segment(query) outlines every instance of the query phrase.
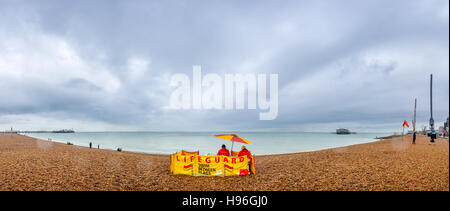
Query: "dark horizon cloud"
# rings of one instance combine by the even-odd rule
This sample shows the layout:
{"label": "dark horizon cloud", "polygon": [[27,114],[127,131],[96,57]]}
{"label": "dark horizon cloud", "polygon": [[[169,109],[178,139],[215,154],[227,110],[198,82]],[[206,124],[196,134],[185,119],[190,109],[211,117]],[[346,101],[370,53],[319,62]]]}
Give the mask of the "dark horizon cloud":
{"label": "dark horizon cloud", "polygon": [[[67,127],[83,130],[261,130],[268,129],[305,130],[329,130],[335,127],[353,127],[360,130],[399,130],[391,126],[406,120],[411,121],[414,97],[419,99],[418,122],[427,123],[429,116],[429,74],[434,73],[434,119],[440,123],[449,116],[449,21],[448,1],[321,1],[201,1],[78,1],[16,1],[0,0],[0,120],[0,127],[7,129],[10,125],[22,129],[49,129]],[[180,111],[168,110],[169,98],[174,88],[169,86],[171,76],[176,73],[184,73],[192,77],[192,65],[202,65],[203,74],[274,73],[279,75],[279,111],[277,119],[270,121],[258,121],[259,110],[224,110]]]}

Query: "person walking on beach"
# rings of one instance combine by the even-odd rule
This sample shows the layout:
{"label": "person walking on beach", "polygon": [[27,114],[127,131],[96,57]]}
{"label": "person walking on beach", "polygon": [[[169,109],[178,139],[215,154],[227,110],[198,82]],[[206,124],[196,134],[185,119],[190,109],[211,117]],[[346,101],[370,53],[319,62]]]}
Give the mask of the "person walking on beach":
{"label": "person walking on beach", "polygon": [[230,155],[230,153],[228,149],[226,149],[226,145],[224,144],[223,144],[221,149],[218,151],[217,155],[231,156]]}
{"label": "person walking on beach", "polygon": [[414,130],[413,137],[413,144],[415,144],[416,138],[416,132]]}
{"label": "person walking on beach", "polygon": [[90,148],[92,148],[92,142],[90,142],[89,145]]}

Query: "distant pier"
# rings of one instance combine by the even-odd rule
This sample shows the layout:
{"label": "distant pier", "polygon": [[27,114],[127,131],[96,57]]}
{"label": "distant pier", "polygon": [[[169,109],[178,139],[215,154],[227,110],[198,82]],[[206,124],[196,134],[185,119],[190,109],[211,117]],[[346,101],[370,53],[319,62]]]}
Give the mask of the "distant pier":
{"label": "distant pier", "polygon": [[344,134],[342,135],[351,134],[356,134],[356,132],[351,132],[350,130],[343,128],[338,128],[340,129],[336,129],[336,134]]}
{"label": "distant pier", "polygon": [[72,129],[64,129],[60,130],[46,131],[43,130],[33,131],[26,130],[28,131],[4,131],[0,132],[1,133],[9,134],[26,133],[74,133],[76,132]]}

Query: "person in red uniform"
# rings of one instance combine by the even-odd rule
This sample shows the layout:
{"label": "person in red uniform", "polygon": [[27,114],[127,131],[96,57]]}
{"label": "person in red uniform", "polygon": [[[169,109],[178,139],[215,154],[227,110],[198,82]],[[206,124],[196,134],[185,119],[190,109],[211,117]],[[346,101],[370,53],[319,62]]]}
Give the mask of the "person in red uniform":
{"label": "person in red uniform", "polygon": [[251,154],[249,150],[247,150],[245,146],[242,146],[241,150],[238,155],[239,157],[242,156],[247,156],[248,159],[251,159]]}
{"label": "person in red uniform", "polygon": [[228,149],[226,149],[226,145],[224,144],[223,144],[221,149],[218,151],[217,155],[231,156],[230,155],[230,153]]}
{"label": "person in red uniform", "polygon": [[243,147],[242,145],[241,150],[238,155],[240,157],[242,156],[246,156],[248,160],[249,170],[251,169],[251,161],[252,163],[251,152],[249,150],[248,151],[244,145]]}

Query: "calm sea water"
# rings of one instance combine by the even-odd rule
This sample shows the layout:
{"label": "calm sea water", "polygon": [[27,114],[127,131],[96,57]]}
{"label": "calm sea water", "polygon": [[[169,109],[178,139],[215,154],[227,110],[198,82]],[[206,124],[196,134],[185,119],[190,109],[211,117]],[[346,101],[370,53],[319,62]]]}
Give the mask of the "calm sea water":
{"label": "calm sea water", "polygon": [[[129,151],[162,154],[170,154],[181,150],[194,151],[200,150],[200,154],[204,154],[208,153],[215,154],[222,144],[226,144],[229,150],[231,147],[231,142],[221,139],[215,137],[214,134],[221,134],[223,133],[205,132],[77,132],[75,133],[28,133],[24,135],[46,140],[50,138],[54,141],[63,143],[70,142],[76,145],[83,146],[89,146],[89,142],[93,142],[93,148],[97,148],[97,144],[103,149],[116,149],[121,146],[124,151]],[[252,153],[258,155],[287,153],[311,151],[376,141],[376,137],[390,135],[387,133],[361,133],[346,135],[339,135],[331,133],[309,132],[239,132],[238,135],[249,140],[255,144],[246,146]],[[242,144],[235,142],[233,150],[238,151]]]}

